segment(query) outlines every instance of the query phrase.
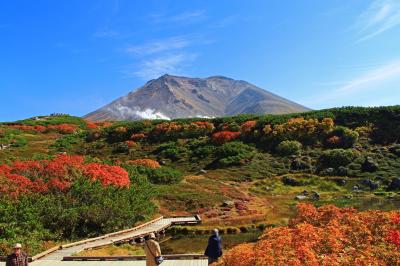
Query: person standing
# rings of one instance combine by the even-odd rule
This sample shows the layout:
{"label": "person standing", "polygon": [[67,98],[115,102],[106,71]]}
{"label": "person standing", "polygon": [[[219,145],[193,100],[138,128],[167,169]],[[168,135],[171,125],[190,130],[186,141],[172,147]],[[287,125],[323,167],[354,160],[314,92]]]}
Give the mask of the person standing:
{"label": "person standing", "polygon": [[213,232],[213,233],[209,238],[207,247],[205,251],[205,256],[209,257],[208,258],[208,263],[209,265],[219,260],[217,259],[222,256],[222,247],[221,238],[220,238],[218,229],[214,229]]}
{"label": "person standing", "polygon": [[150,233],[149,235],[149,239],[145,242],[145,246],[144,248],[146,256],[146,266],[154,266],[162,264],[163,258],[161,255],[161,250],[159,244],[156,240],[156,237],[154,233]]}
{"label": "person standing", "polygon": [[26,253],[22,252],[22,245],[18,243],[16,243],[13,247],[13,253],[8,256],[6,262],[6,266],[28,266],[28,256]]}

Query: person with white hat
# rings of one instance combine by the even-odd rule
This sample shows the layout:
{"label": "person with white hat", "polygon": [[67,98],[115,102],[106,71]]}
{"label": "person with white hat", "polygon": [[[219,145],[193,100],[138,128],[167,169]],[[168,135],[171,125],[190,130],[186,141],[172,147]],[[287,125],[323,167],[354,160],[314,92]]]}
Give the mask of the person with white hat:
{"label": "person with white hat", "polygon": [[8,256],[6,262],[6,266],[28,266],[28,256],[27,254],[22,252],[22,245],[18,243],[17,243],[13,245],[13,253]]}
{"label": "person with white hat", "polygon": [[161,250],[159,244],[156,240],[156,237],[154,233],[150,233],[148,237],[148,239],[145,243],[144,248],[146,256],[146,266],[153,266],[160,265],[163,261],[164,259],[161,254]]}

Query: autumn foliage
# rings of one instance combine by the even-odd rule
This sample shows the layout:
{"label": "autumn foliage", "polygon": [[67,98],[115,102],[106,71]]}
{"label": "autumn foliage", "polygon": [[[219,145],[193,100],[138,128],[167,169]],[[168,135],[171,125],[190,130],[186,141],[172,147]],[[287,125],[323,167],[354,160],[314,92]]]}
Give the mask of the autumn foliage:
{"label": "autumn foliage", "polygon": [[84,164],[84,158],[81,156],[61,155],[57,155],[54,159],[50,160],[15,161],[9,165],[0,165],[0,193],[7,194],[13,197],[17,197],[23,193],[45,193],[51,190],[57,190],[62,191],[67,190],[78,177],[82,176],[92,181],[100,181],[103,186],[113,185],[119,187],[128,187],[130,183],[128,173],[122,168],[118,166],[112,166],[96,163]]}
{"label": "autumn foliage", "polygon": [[343,265],[400,265],[400,232],[399,213],[394,212],[374,211],[359,212],[351,208],[338,208],[331,205],[327,205],[317,208],[309,204],[298,204],[298,215],[291,220],[287,227],[280,227],[266,230],[257,243],[239,245],[227,252],[216,265],[237,266],[270,265],[316,265],[336,266]]}
{"label": "autumn foliage", "polygon": [[15,129],[28,132],[42,133],[51,132],[57,132],[61,134],[69,134],[73,133],[77,131],[77,126],[73,124],[68,124],[48,125],[49,126],[37,125],[33,126],[29,125],[25,125],[15,124],[16,125],[11,125],[8,127]]}
{"label": "autumn foliage", "polygon": [[230,141],[234,140],[240,137],[241,133],[240,132],[224,131],[219,131],[221,132],[217,132],[212,135],[212,139],[215,143],[219,144],[223,144]]}
{"label": "autumn foliage", "polygon": [[154,169],[159,168],[161,167],[159,163],[157,161],[150,159],[138,159],[134,160],[131,160],[126,163],[148,167]]}

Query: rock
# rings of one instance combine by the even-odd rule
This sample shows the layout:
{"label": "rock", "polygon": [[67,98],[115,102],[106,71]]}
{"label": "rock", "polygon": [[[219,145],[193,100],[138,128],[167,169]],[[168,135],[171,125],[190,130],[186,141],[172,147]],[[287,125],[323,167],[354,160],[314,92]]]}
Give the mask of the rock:
{"label": "rock", "polygon": [[334,172],[334,168],[327,168],[326,170],[325,168],[325,173],[329,175],[332,175]]}
{"label": "rock", "polygon": [[398,177],[394,178],[390,181],[388,188],[390,190],[399,190],[400,188],[400,178]]}
{"label": "rock", "polygon": [[303,185],[303,183],[291,177],[285,176],[282,178],[282,182],[286,185],[293,186],[299,186]]}
{"label": "rock", "polygon": [[311,198],[313,200],[319,200],[320,198],[320,194],[319,193],[315,191],[311,191],[310,199]]}
{"label": "rock", "polygon": [[301,194],[307,196],[309,194],[308,190],[304,190]]}
{"label": "rock", "polygon": [[374,158],[367,156],[369,157],[366,157],[361,167],[362,171],[365,172],[375,172],[379,167],[377,163],[372,159]]}
{"label": "rock", "polygon": [[295,200],[306,200],[307,198],[307,196],[303,195],[297,195],[295,198]]}
{"label": "rock", "polygon": [[334,180],[337,185],[341,186],[345,185],[347,181],[344,179],[336,179]]}
{"label": "rock", "polygon": [[206,170],[202,169],[199,171],[199,173],[204,174],[208,173],[207,172]]}
{"label": "rock", "polygon": [[235,204],[235,202],[233,201],[224,201],[221,206],[222,207],[233,207]]}
{"label": "rock", "polygon": [[166,165],[166,161],[162,160],[160,161],[160,165]]}
{"label": "rock", "polygon": [[375,190],[379,188],[379,184],[369,179],[365,179],[361,181],[361,184],[368,187],[372,190]]}
{"label": "rock", "polygon": [[337,175],[340,176],[347,176],[348,174],[348,170],[347,168],[343,166],[339,166],[339,167],[336,172],[337,172]]}

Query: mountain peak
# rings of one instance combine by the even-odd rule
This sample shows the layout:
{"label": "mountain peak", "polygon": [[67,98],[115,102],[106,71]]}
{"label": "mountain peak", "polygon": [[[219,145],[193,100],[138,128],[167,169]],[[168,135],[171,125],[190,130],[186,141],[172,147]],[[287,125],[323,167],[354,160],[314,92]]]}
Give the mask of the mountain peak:
{"label": "mountain peak", "polygon": [[165,74],[158,78],[149,81],[143,86],[125,96],[121,97],[109,104],[85,116],[87,118],[94,121],[105,120],[127,120],[150,119],[168,119],[198,117],[216,117],[247,113],[269,113],[276,114],[300,112],[305,111],[309,109],[246,82],[222,76],[211,76],[207,78],[194,78],[175,76]]}

